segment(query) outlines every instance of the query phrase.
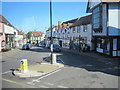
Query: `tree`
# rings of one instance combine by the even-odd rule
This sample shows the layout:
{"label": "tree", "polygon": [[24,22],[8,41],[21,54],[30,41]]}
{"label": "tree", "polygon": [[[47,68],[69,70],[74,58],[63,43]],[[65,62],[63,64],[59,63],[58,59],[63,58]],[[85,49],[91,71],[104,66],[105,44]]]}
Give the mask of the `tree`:
{"label": "tree", "polygon": [[27,38],[30,39],[31,35],[32,32],[28,32],[26,35]]}

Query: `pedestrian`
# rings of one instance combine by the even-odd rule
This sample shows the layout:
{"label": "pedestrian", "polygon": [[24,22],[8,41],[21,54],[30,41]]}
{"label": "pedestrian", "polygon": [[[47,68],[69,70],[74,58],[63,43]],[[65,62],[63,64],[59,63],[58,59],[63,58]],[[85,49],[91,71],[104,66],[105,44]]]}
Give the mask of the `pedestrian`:
{"label": "pedestrian", "polygon": [[83,43],[83,52],[85,52],[85,43]]}
{"label": "pedestrian", "polygon": [[81,50],[83,53],[83,44],[81,42]]}

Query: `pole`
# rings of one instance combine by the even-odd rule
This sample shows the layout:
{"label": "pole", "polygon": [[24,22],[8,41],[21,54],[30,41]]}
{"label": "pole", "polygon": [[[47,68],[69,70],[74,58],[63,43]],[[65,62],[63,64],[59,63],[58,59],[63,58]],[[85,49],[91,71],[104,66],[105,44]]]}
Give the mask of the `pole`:
{"label": "pole", "polygon": [[53,50],[53,45],[52,32],[52,1],[50,0],[50,19],[51,31],[51,64],[53,64],[52,58]]}

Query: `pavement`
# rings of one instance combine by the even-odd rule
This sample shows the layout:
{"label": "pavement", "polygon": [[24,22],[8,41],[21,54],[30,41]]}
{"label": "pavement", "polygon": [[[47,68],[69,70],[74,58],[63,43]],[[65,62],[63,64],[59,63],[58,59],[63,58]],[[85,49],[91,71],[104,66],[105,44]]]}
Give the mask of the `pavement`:
{"label": "pavement", "polygon": [[64,67],[64,65],[60,63],[56,63],[52,64],[48,63],[43,63],[39,64],[33,65],[28,68],[28,72],[23,73],[18,71],[14,71],[15,75],[21,78],[35,77],[42,76],[53,72],[60,69],[60,68]]}

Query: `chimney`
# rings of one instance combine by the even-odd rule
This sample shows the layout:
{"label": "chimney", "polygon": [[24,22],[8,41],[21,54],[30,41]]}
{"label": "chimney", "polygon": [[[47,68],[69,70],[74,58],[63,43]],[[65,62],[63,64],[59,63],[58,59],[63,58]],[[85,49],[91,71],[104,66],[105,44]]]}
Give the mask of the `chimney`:
{"label": "chimney", "polygon": [[58,21],[58,26],[62,25],[61,24],[61,21]]}

